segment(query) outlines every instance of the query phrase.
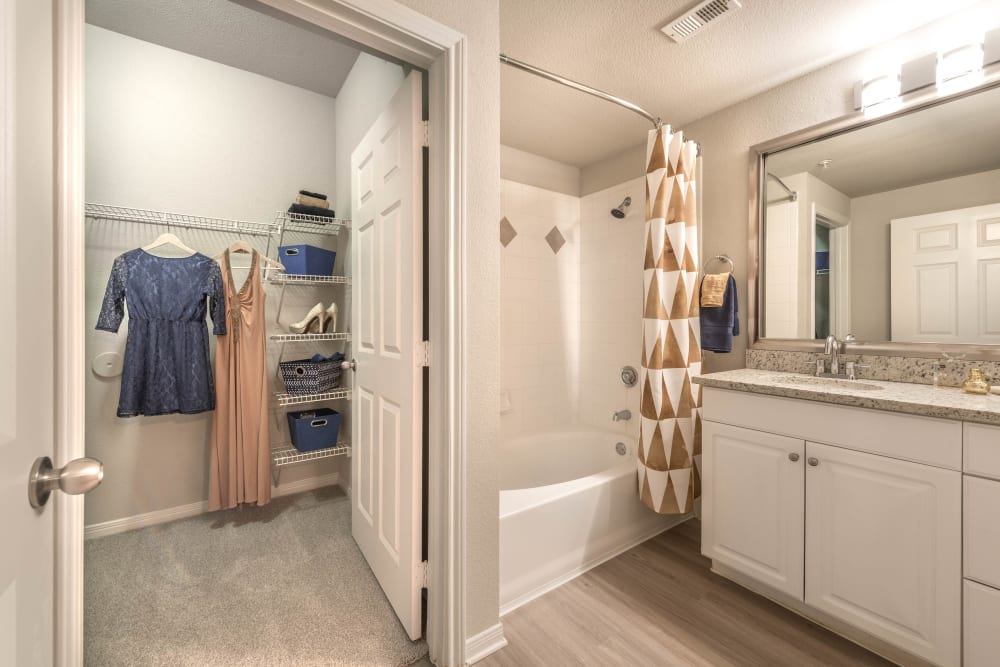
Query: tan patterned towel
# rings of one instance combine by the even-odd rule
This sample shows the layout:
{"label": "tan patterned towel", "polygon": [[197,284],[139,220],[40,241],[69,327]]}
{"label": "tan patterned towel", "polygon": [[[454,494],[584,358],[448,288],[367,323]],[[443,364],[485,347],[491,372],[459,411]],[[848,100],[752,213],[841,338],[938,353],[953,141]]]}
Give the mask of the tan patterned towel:
{"label": "tan patterned towel", "polygon": [[730,272],[716,274],[706,274],[703,279],[700,299],[702,307],[721,307],[724,302],[724,296],[730,274]]}
{"label": "tan patterned towel", "polygon": [[326,200],[300,194],[298,194],[296,198],[296,203],[300,205],[319,207],[325,209],[329,209],[329,202]]}

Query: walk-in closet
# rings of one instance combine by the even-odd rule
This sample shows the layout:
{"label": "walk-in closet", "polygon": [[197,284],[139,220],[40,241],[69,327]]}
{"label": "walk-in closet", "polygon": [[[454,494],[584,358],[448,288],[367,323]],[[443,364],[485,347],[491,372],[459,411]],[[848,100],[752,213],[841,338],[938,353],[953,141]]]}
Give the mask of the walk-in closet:
{"label": "walk-in closet", "polygon": [[425,657],[421,568],[424,557],[424,373],[419,352],[424,330],[424,73],[256,3],[225,0],[87,0],[85,42],[86,144],[86,454],[104,463],[105,479],[85,500],[85,652],[87,665],[410,665]]}

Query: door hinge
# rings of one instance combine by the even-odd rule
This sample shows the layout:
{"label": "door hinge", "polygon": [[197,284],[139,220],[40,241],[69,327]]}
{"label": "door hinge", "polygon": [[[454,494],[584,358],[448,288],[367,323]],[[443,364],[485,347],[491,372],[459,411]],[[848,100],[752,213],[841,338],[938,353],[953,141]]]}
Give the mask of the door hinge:
{"label": "door hinge", "polygon": [[417,367],[429,367],[430,363],[430,346],[429,341],[421,341],[417,343],[416,351]]}
{"label": "door hinge", "polygon": [[428,561],[422,561],[417,566],[415,574],[418,583],[421,588],[428,588]]}
{"label": "door hinge", "polygon": [[422,129],[422,141],[421,146],[425,147],[429,147],[429,121],[421,121]]}

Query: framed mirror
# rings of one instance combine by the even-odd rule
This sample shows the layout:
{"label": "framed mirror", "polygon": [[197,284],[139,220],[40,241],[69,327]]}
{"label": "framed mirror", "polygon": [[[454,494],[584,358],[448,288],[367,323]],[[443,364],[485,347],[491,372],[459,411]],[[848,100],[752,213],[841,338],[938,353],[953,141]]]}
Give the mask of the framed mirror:
{"label": "framed mirror", "polygon": [[943,351],[964,352],[978,358],[1000,358],[1000,79],[994,74],[976,89],[941,98],[934,91],[911,95],[896,113],[872,120],[859,113],[754,147],[751,166],[750,293],[749,325],[752,349],[817,350],[829,334],[841,339],[852,332],[870,353],[913,356],[939,355]]}

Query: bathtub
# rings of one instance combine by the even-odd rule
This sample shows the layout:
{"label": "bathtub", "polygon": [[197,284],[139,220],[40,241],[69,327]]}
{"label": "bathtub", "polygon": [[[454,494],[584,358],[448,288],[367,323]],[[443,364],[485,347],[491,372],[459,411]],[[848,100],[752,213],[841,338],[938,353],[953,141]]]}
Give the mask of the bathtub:
{"label": "bathtub", "polygon": [[500,599],[502,615],[678,523],[688,517],[656,515],[638,500],[636,484],[636,440],[626,436],[592,430],[548,433],[526,436],[503,443],[500,449]]}

